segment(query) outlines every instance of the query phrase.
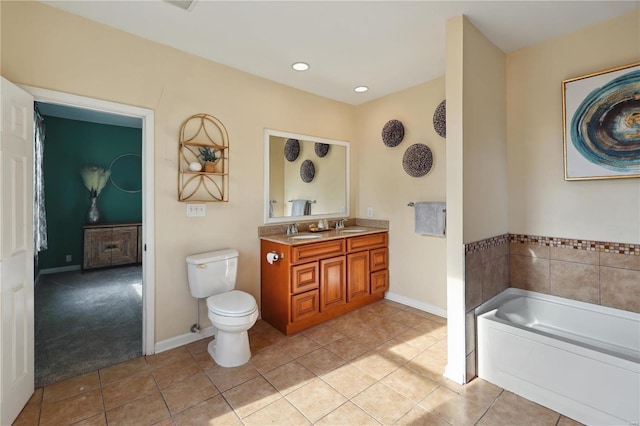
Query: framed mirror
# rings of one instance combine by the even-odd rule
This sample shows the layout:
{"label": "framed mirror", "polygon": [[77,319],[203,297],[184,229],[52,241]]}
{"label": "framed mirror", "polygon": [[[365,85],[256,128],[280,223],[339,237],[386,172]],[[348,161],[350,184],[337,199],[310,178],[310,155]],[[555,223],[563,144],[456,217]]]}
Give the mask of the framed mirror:
{"label": "framed mirror", "polygon": [[[277,223],[308,219],[312,220],[336,217],[349,217],[349,142],[268,129],[265,129],[264,162],[264,223]],[[298,155],[287,155],[287,147],[297,146]],[[312,179],[308,173],[309,162],[313,163],[314,171]]]}

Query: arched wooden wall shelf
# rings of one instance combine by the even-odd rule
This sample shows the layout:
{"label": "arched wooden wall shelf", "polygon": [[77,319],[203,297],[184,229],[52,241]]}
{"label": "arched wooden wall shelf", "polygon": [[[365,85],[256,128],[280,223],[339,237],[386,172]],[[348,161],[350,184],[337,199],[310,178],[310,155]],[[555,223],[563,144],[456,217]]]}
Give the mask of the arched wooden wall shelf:
{"label": "arched wooden wall shelf", "polygon": [[[229,174],[229,139],[227,131],[222,122],[212,115],[201,113],[192,116],[185,120],[180,129],[179,152],[179,169],[178,196],[180,202],[228,202]],[[201,155],[201,150],[206,148],[213,150],[218,158],[211,164],[205,165]],[[190,165],[198,163],[202,166],[202,170],[193,170]]]}

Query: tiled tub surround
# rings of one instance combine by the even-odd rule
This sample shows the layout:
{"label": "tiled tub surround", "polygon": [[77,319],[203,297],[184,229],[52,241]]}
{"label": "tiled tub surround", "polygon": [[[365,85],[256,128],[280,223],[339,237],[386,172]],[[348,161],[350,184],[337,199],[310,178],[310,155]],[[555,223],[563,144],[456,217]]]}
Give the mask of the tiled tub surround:
{"label": "tiled tub surround", "polygon": [[510,261],[509,268],[510,286],[571,299],[634,312],[640,312],[640,244],[625,244],[518,235],[510,235],[509,254]]}
{"label": "tiled tub surround", "polygon": [[466,340],[465,347],[467,378],[469,380],[476,376],[476,323],[474,309],[509,287],[509,234],[505,234],[465,245],[465,301],[466,323]]}
{"label": "tiled tub surround", "polygon": [[467,375],[468,381],[476,375],[476,322],[473,310],[508,287],[513,287],[634,312],[640,312],[640,245],[511,234],[504,234],[465,245],[466,335]]}

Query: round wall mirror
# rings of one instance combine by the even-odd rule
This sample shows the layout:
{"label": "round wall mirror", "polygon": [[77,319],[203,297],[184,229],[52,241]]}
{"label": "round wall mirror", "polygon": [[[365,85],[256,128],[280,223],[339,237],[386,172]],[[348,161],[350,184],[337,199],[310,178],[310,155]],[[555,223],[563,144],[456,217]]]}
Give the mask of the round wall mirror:
{"label": "round wall mirror", "polygon": [[131,193],[142,192],[142,158],[141,154],[133,153],[126,153],[118,156],[113,159],[109,167],[110,171],[110,181],[116,188],[124,192]]}

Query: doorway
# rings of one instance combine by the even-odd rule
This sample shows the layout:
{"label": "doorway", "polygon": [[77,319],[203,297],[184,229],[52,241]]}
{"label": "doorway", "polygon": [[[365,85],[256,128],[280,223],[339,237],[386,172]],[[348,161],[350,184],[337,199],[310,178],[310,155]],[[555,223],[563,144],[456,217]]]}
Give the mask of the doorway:
{"label": "doorway", "polygon": [[[47,227],[46,238],[47,248],[37,253],[34,269],[35,289],[35,386],[39,387],[125,361],[142,355],[142,269],[137,234],[142,224],[142,119],[65,106],[36,102],[35,106],[44,138],[41,174],[36,166],[36,181],[42,176]],[[88,226],[87,215],[91,200],[89,186],[98,185],[93,193],[97,214],[90,217],[97,223]],[[103,239],[86,238],[96,235]],[[94,263],[92,253],[98,257]]]}
{"label": "doorway", "polygon": [[[42,89],[23,86],[25,90],[33,95],[36,102],[44,104],[81,110],[90,115],[108,115],[138,122],[141,128],[142,183],[141,224],[140,230],[141,236],[139,244],[141,266],[128,266],[120,268],[97,270],[108,275],[120,270],[130,290],[138,293],[141,298],[142,304],[141,324],[138,331],[141,336],[140,354],[144,355],[154,353],[154,256],[154,248],[153,185],[153,111],[146,109]],[[81,274],[76,265],[72,254],[70,265],[67,269],[63,266],[61,271],[53,271],[73,276],[74,274],[81,277],[90,273]],[[110,336],[109,341],[116,345],[118,340]],[[140,283],[136,282],[136,274],[141,276]]]}

